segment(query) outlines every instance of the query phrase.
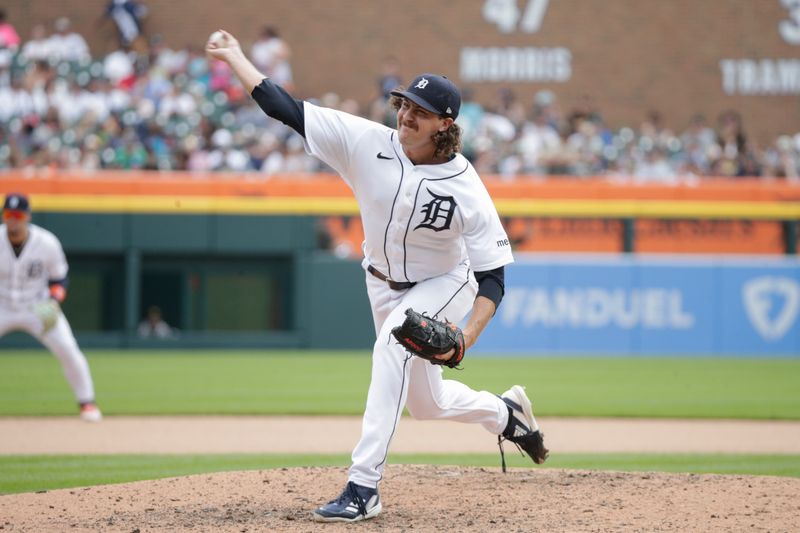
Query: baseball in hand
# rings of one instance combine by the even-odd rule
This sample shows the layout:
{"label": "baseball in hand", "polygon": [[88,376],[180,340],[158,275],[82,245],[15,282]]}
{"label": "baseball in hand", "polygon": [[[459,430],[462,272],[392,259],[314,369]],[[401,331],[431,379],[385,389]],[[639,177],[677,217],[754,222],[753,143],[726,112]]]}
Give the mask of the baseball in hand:
{"label": "baseball in hand", "polygon": [[219,31],[214,31],[209,37],[208,42],[213,44],[218,47],[223,47],[226,43],[226,39],[223,33]]}

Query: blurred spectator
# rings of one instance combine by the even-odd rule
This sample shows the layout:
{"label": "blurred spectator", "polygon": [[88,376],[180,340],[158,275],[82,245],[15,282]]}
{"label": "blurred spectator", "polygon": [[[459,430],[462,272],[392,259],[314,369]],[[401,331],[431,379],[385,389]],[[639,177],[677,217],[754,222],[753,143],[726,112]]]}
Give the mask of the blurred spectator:
{"label": "blurred spectator", "polygon": [[687,129],[680,137],[680,141],[685,155],[685,160],[684,167],[687,172],[700,175],[707,173],[710,168],[710,159],[716,140],[714,130],[707,125],[706,117],[701,114],[696,114],[691,119]]}
{"label": "blurred spectator", "polygon": [[186,88],[173,81],[170,90],[161,98],[156,117],[156,123],[165,123],[174,118],[181,120],[186,120],[196,112],[197,108],[197,104],[195,98],[184,89]]}
{"label": "blurred spectator", "polygon": [[0,84],[8,84],[7,73],[6,69],[10,66],[14,56],[18,49],[20,44],[20,38],[14,26],[6,20],[6,12],[0,7],[0,76],[7,78],[4,80],[0,79]]}
{"label": "blurred spectator", "polygon": [[[5,70],[0,67],[0,168],[63,168],[88,170],[111,168],[248,172],[261,179],[284,172],[308,173],[332,171],[305,153],[302,139],[278,121],[268,120],[222,62],[210,63],[200,48],[171,49],[157,36],[153,36],[147,57],[121,47],[104,57],[67,60],[49,51],[50,41],[39,24]],[[715,132],[701,115],[693,116],[683,132],[672,132],[659,112],[650,112],[638,126],[609,131],[592,99],[584,95],[566,116],[561,113],[555,92],[542,88],[526,106],[510,89],[497,90],[489,101],[479,102],[469,88],[465,88],[459,122],[463,129],[463,151],[480,173],[498,175],[510,181],[521,175],[605,175],[610,179],[673,183],[715,175],[739,176],[754,175],[797,182],[800,163],[800,131],[790,131],[760,148],[747,140],[740,115],[732,111],[721,114]],[[355,100],[342,100],[335,92],[319,96],[320,104],[355,114],[365,112],[374,119],[395,127],[396,114],[385,105],[381,89],[394,85],[395,66],[388,60],[376,77],[375,97],[363,111]],[[68,23],[62,30],[54,39],[69,36]]]}
{"label": "blurred spectator", "polygon": [[111,20],[114,24],[117,31],[119,46],[121,48],[134,50],[138,53],[145,53],[147,46],[143,33],[143,21],[147,14],[147,7],[135,0],[110,0],[106,5],[103,17]]}
{"label": "blurred spectator", "polygon": [[637,183],[657,183],[672,184],[676,182],[676,174],[674,170],[667,160],[665,152],[662,148],[655,147],[647,151],[642,159],[638,161],[634,169],[634,178]]}
{"label": "blurred spectator", "polygon": [[400,72],[400,62],[395,56],[389,56],[384,59],[381,68],[381,73],[378,79],[378,89],[381,98],[386,101],[391,97],[390,92],[403,84]]}
{"label": "blurred spectator", "polygon": [[392,108],[386,104],[390,97],[390,92],[395,89],[402,86],[402,80],[400,74],[400,62],[395,56],[387,56],[382,62],[376,85],[377,93],[375,97],[370,101],[367,114],[367,118],[390,127],[396,127],[396,114]]}
{"label": "blurred spectator", "polygon": [[284,159],[281,150],[282,143],[278,137],[270,132],[266,132],[249,146],[248,152],[250,156],[250,168],[261,172],[267,175],[271,175],[281,172],[284,167]]}
{"label": "blurred spectator", "polygon": [[233,87],[235,82],[230,68],[226,62],[214,60],[209,66],[210,74],[209,86],[212,91],[222,91],[228,93]]}
{"label": "blurred spectator", "polygon": [[518,122],[520,105],[513,91],[507,88],[501,88],[496,91],[493,98],[485,107],[478,130],[470,141],[473,159],[472,164],[480,174],[499,174],[511,180],[520,168],[518,158],[513,157],[513,142],[518,134]]}
{"label": "blurred spectator", "polygon": [[527,119],[528,115],[528,109],[525,103],[514,94],[512,91],[507,92],[510,96],[507,101],[507,106],[503,112],[504,115],[511,121],[518,132]]}
{"label": "blurred spectator", "polygon": [[787,135],[783,135],[778,138],[773,145],[766,150],[763,159],[762,176],[769,178],[784,178],[789,182],[796,183],[800,182],[800,133],[793,138]]}
{"label": "blurred spectator", "polygon": [[606,146],[605,141],[603,127],[598,115],[592,115],[580,112],[572,114],[572,125],[573,131],[566,140],[566,146],[569,154],[570,164],[570,174],[581,176],[587,176],[601,173],[605,170],[604,150]]}
{"label": "blurred spectator", "polygon": [[569,158],[565,152],[559,133],[553,126],[553,121],[548,106],[540,105],[534,105],[532,113],[532,120],[524,124],[516,147],[521,159],[521,173],[534,174],[550,174],[553,169],[558,168],[567,163]]}
{"label": "blurred spectator", "polygon": [[665,127],[662,113],[656,110],[650,110],[645,119],[640,126],[639,131],[641,137],[648,138],[652,141],[653,146],[663,148],[667,146],[671,139],[675,137],[671,130]]}
{"label": "blurred spectator", "polygon": [[712,173],[716,175],[733,177],[738,176],[759,175],[759,170],[743,127],[741,116],[736,111],[728,110],[720,114],[718,118],[717,141],[717,150],[713,155],[711,166]]}
{"label": "blurred spectator", "polygon": [[52,44],[47,34],[46,27],[42,24],[35,24],[31,30],[31,37],[23,46],[21,50],[21,54],[24,60],[28,62],[46,61],[55,55],[51,48]]}
{"label": "blurred spectator", "polygon": [[12,51],[16,51],[19,47],[21,40],[14,26],[6,20],[6,11],[0,8],[0,49],[3,49]]}
{"label": "blurred spectator", "polygon": [[557,101],[556,95],[550,90],[543,89],[538,91],[535,93],[533,102],[534,108],[542,112],[547,118],[548,125],[555,131],[560,133],[561,119],[561,113]]}
{"label": "blurred spectator", "polygon": [[306,153],[304,146],[304,140],[297,133],[288,138],[285,144],[284,161],[283,167],[285,172],[305,174],[315,172],[318,166],[317,160]]}
{"label": "blurred spectator", "polygon": [[176,333],[173,329],[162,317],[161,309],[157,306],[153,305],[148,308],[147,315],[145,319],[138,324],[137,333],[140,338],[165,339],[174,338]]}
{"label": "blurred spectator", "polygon": [[[476,162],[480,163],[474,166],[483,168],[482,173],[499,173],[509,178],[513,178],[519,166],[516,160],[509,158],[517,132],[517,128],[511,119],[501,112],[485,111],[479,133],[475,142]],[[493,109],[499,109],[496,105]]]}
{"label": "blurred spectator", "polygon": [[118,87],[126,90],[132,88],[136,81],[135,70],[135,57],[124,49],[119,49],[105,56],[103,64],[103,71],[104,75],[114,87]]}
{"label": "blurred spectator", "polygon": [[259,70],[274,82],[290,92],[295,90],[290,62],[291,51],[287,43],[280,37],[277,29],[273,26],[264,26],[251,50],[251,59]]}
{"label": "blurred spectator", "polygon": [[54,26],[55,32],[50,38],[50,46],[53,54],[53,58],[64,61],[75,61],[73,62],[87,61],[90,59],[90,55],[88,46],[84,38],[79,34],[71,30],[71,21],[66,17],[60,17],[55,21]]}
{"label": "blurred spectator", "polygon": [[483,120],[484,110],[483,106],[474,99],[474,91],[469,87],[462,88],[462,102],[460,111],[456,121],[462,129],[462,152],[468,159],[473,160],[476,152],[475,145],[476,141],[479,137],[480,126]]}

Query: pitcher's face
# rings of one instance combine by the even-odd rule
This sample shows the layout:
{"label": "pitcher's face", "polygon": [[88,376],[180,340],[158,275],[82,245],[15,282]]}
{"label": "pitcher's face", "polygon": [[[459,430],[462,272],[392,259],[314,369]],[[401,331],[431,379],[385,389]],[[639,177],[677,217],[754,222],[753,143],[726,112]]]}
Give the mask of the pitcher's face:
{"label": "pitcher's face", "polygon": [[452,123],[454,119],[444,118],[427,110],[405,98],[397,112],[397,124],[399,140],[403,147],[419,150],[427,145],[433,146],[432,137],[440,131],[445,131]]}

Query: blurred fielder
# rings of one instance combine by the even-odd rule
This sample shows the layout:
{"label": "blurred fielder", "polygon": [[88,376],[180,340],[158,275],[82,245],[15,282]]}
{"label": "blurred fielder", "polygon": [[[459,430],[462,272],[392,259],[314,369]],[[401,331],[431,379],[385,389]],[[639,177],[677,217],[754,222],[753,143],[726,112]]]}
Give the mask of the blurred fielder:
{"label": "blurred fielder", "polygon": [[[419,75],[405,91],[392,91],[394,107],[397,111],[397,130],[356,116],[296,100],[257,70],[243,53],[237,40],[227,32],[213,35],[205,47],[209,56],[226,61],[264,112],[288,125],[304,137],[307,151],[335,169],[354,192],[360,208],[365,234],[363,266],[377,337],[373,353],[372,375],[363,422],[361,439],[353,451],[348,483],[340,496],[314,511],[315,520],[352,522],[375,517],[383,508],[377,491],[387,459],[389,447],[405,406],[416,419],[446,419],[482,425],[488,432],[519,445],[537,463],[544,462],[548,454],[523,387],[515,386],[500,396],[484,391],[476,391],[457,381],[443,379],[441,364],[457,365],[494,314],[504,292],[504,265],[513,262],[510,244],[487,191],[471,164],[459,152],[461,130],[454,123],[461,104],[460,92],[447,78],[433,74]],[[456,341],[452,348],[431,352],[431,344],[440,350],[445,344],[427,340],[451,335]],[[402,330],[410,332],[396,337],[407,341],[408,350],[398,343],[392,330]],[[454,326],[472,311],[463,331]],[[430,332],[416,337],[413,332]]]}
{"label": "blurred fielder", "polygon": [[80,407],[80,418],[90,422],[98,422],[103,418],[95,402],[94,388],[87,361],[77,344],[69,324],[60,307],[66,296],[68,265],[60,242],[51,232],[30,223],[31,216],[28,198],[24,194],[12,193],[6,196],[3,208],[3,223],[0,227],[0,338],[12,330],[25,331],[41,342],[61,363],[64,373]]}

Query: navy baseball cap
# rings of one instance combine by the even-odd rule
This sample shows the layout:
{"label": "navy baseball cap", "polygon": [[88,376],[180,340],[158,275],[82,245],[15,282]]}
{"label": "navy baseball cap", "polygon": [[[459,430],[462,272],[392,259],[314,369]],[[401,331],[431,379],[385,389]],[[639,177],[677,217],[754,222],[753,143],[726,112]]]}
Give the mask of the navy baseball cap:
{"label": "navy baseball cap", "polygon": [[406,91],[391,91],[391,95],[407,98],[424,109],[442,116],[455,119],[459,113],[461,101],[461,96],[459,90],[448,78],[439,75],[426,73],[415,78]]}
{"label": "navy baseball cap", "polygon": [[12,210],[17,211],[30,212],[30,206],[28,198],[24,194],[18,193],[10,193],[6,196],[3,207],[3,210]]}

